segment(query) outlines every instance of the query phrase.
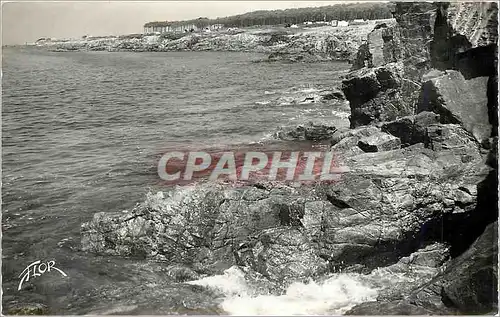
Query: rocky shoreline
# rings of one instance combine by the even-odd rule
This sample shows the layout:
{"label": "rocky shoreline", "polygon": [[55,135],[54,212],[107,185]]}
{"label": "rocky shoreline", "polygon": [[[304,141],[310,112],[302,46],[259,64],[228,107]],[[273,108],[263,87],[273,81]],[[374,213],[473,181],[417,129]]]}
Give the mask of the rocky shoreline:
{"label": "rocky shoreline", "polygon": [[497,113],[497,3],[418,3],[398,2],[394,8],[395,25],[379,24],[368,36],[368,41],[359,47],[352,70],[343,81],[342,90],[351,107],[351,130],[324,134],[349,170],[339,183],[297,187],[264,183],[240,188],[209,184],[177,189],[168,195],[150,195],[146,201],[127,213],[98,212],[91,221],[82,225],[82,250],[106,255],[129,256],[181,265],[190,269],[182,275],[188,280],[204,275],[220,274],[234,266],[240,267],[248,282],[257,283],[269,293],[279,295],[293,282],[321,278],[333,273],[346,272],[373,274],[379,267],[408,276],[420,270],[427,272],[414,282],[397,284],[390,292],[379,293],[377,299],[356,305],[346,314],[487,314],[497,310],[497,220],[498,216]]}
{"label": "rocky shoreline", "polygon": [[[375,26],[376,21],[372,21],[365,25],[355,25],[348,27],[332,27],[328,26],[298,29],[297,30],[281,27],[246,28],[242,29],[204,33],[184,33],[178,34],[168,33],[156,35],[146,35],[142,34],[118,36],[86,37],[79,39],[41,39],[36,42],[36,46],[59,52],[86,51],[100,51],[117,52],[121,51],[144,52],[199,51],[225,51],[269,53],[269,61],[306,62],[311,62],[353,59],[360,46],[366,41],[368,33],[372,31]],[[394,24],[394,20],[383,20],[387,24]]]}

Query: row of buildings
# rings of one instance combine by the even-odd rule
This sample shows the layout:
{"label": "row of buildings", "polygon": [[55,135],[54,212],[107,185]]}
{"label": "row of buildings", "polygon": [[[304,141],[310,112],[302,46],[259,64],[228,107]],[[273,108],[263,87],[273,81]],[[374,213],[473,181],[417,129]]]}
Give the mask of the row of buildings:
{"label": "row of buildings", "polygon": [[[208,24],[203,20],[207,20],[205,18],[201,18],[196,21],[200,23],[190,23],[184,24],[180,22],[149,22],[144,25],[144,34],[165,33],[174,32],[172,33],[187,32],[197,32],[201,31],[206,32],[210,32],[220,30],[224,28],[224,24]],[[343,27],[351,25],[358,25],[367,24],[370,22],[367,20],[359,19],[355,19],[351,21],[333,20],[329,22],[325,21],[314,21],[316,22],[308,21],[302,23],[305,25],[328,25],[336,27]],[[287,27],[299,27],[295,24],[291,26],[287,24]]]}
{"label": "row of buildings", "polygon": [[208,25],[189,23],[191,24],[184,24],[173,22],[149,22],[144,25],[144,31],[143,29],[144,34],[160,33],[175,32],[173,33],[184,32],[188,32],[203,31],[207,32],[216,31],[225,27],[221,24],[212,24]]}
{"label": "row of buildings", "polygon": [[314,22],[310,21],[303,22],[304,25],[314,25],[312,24],[321,25],[330,25],[336,27],[342,27],[352,25],[359,25],[368,24],[370,20],[357,19],[355,19],[350,21],[338,20],[333,20],[329,22],[325,21],[318,21]]}

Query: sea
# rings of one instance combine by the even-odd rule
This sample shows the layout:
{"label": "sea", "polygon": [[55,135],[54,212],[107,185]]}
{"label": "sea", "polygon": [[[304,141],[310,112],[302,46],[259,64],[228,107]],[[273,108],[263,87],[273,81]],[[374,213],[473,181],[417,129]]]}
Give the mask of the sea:
{"label": "sea", "polygon": [[[302,63],[265,62],[265,54],[225,52],[57,52],[31,47],[12,47],[3,49],[2,72],[2,280],[4,308],[41,304],[47,306],[51,314],[226,314],[241,315],[340,314],[359,302],[376,299],[378,288],[368,277],[349,273],[333,275],[321,281],[294,284],[282,295],[256,294],[250,291],[239,269],[234,267],[220,275],[203,277],[188,283],[175,283],[166,276],[165,264],[138,259],[95,255],[80,251],[80,227],[96,213],[129,210],[145,199],[146,194],[170,190],[159,185],[155,163],[164,148],[203,150],[208,147],[226,147],[282,141],[273,139],[273,133],[280,127],[316,122],[327,122],[341,128],[348,128],[349,107],[343,101],[320,102],[316,97],[319,92],[339,87],[350,65],[344,62]],[[23,270],[36,260],[53,262],[67,277],[53,270],[24,282],[18,290]]]}

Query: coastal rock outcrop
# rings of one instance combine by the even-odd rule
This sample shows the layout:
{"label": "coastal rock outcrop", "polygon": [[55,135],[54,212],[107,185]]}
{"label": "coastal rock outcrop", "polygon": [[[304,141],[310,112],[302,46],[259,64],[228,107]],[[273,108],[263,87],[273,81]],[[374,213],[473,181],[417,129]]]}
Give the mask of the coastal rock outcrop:
{"label": "coastal rock outcrop", "polygon": [[373,31],[368,34],[366,43],[363,43],[360,47],[353,62],[352,70],[360,69],[364,67],[377,67],[388,63],[395,62],[401,59],[401,49],[399,29],[392,21],[378,24],[375,26]]}
{"label": "coastal rock outcrop", "polygon": [[310,122],[304,125],[300,125],[293,127],[281,127],[276,131],[274,135],[276,139],[287,140],[306,140],[315,141],[328,140],[334,135],[337,130],[337,128],[331,125]]}
{"label": "coastal rock outcrop", "polygon": [[498,297],[497,282],[498,278],[497,273],[498,263],[498,236],[497,229],[498,225],[496,222],[489,225],[484,232],[471,246],[468,250],[448,264],[444,272],[412,294],[409,298],[410,303],[432,310],[447,310],[451,313],[458,312],[469,314],[485,314],[491,312],[493,307],[496,305]]}
{"label": "coastal rock outcrop", "polygon": [[[496,222],[492,224],[498,217],[497,196],[497,164],[492,163],[496,153],[493,144],[498,123],[496,84],[497,18],[497,3],[395,3],[394,16],[398,23],[392,34],[398,34],[387,42],[381,41],[370,43],[358,55],[363,63],[359,63],[351,81],[365,80],[363,74],[368,73],[396,60],[405,66],[400,77],[412,81],[417,89],[412,93],[407,94],[406,102],[413,104],[415,113],[407,116],[399,116],[391,121],[372,119],[355,122],[360,130],[359,125],[375,124],[383,131],[400,139],[404,149],[379,153],[351,154],[343,158],[351,167],[351,173],[361,172],[365,175],[374,171],[369,168],[376,166],[379,174],[386,166],[377,166],[378,159],[390,163],[388,155],[422,146],[431,152],[427,152],[428,162],[412,157],[413,168],[427,166],[419,170],[419,185],[423,184],[422,176],[429,172],[439,175],[435,167],[440,165],[449,172],[450,179],[475,179],[475,185],[462,183],[465,195],[474,194],[476,203],[463,210],[446,213],[438,220],[431,220],[420,225],[420,233],[428,237],[436,235],[436,225],[442,226],[442,230],[438,230],[450,248],[451,260],[442,266],[442,272],[430,281],[408,293],[398,288],[398,296],[380,297],[374,302],[359,304],[347,313],[352,315],[379,314],[485,314],[495,310],[497,306],[496,243]],[[359,97],[352,93],[345,93],[351,105],[351,118],[359,117]],[[402,49],[399,59],[384,53],[384,49],[399,41]],[[388,175],[399,172],[395,165],[389,164],[385,171]],[[357,158],[364,155],[370,155],[369,164]],[[403,177],[409,169],[398,169]],[[371,92],[376,85],[370,85],[366,91]],[[446,203],[437,209],[446,210]],[[380,35],[373,31],[373,39]],[[376,94],[371,93],[370,98],[377,98]],[[433,184],[427,184],[427,188],[432,188]],[[385,188],[382,193],[390,193]],[[461,196],[460,190],[454,194]],[[418,213],[419,206],[413,210]]]}
{"label": "coastal rock outcrop", "polygon": [[345,314],[349,315],[370,315],[374,314],[393,315],[398,314],[402,315],[441,314],[489,314],[496,309],[498,296],[497,283],[498,279],[497,272],[498,252],[497,248],[498,244],[497,221],[487,226],[485,230],[466,252],[445,264],[445,269],[434,278],[420,287],[412,291],[409,295],[402,299],[395,299],[387,301],[377,301],[364,303],[356,306]]}
{"label": "coastal rock outcrop", "polygon": [[[161,195],[149,197],[148,202],[130,212],[117,214],[97,213],[91,222],[82,225],[83,250],[106,254],[136,256],[189,265],[199,272],[219,272],[235,264],[247,265],[270,278],[292,280],[317,275],[324,270],[326,260],[330,271],[355,265],[366,271],[393,263],[422,245],[442,238],[439,225],[430,225],[449,215],[461,214],[474,216],[477,200],[476,186],[489,173],[480,152],[465,154],[458,148],[435,147],[429,150],[420,143],[407,148],[375,153],[367,153],[346,157],[343,163],[347,171],[339,183],[318,186],[312,191],[306,186],[295,188],[285,186],[266,189],[255,187],[245,187],[234,189],[211,185],[176,190],[167,197]],[[295,263],[286,275],[277,269],[279,263]],[[454,134],[443,134],[445,138]]]}
{"label": "coastal rock outcrop", "polygon": [[396,120],[382,123],[381,126],[381,130],[397,137],[401,140],[402,146],[406,146],[425,142],[427,134],[427,128],[429,125],[439,123],[439,115],[432,112],[425,112],[425,111],[415,115],[400,118]]}
{"label": "coastal rock outcrop", "polygon": [[419,102],[417,108],[417,112],[426,111],[434,112],[439,114],[441,123],[457,123],[461,124],[480,142],[489,138],[492,133],[488,115],[488,106],[487,89],[488,77],[477,77],[472,79],[466,80],[460,72],[451,70],[447,70],[443,75],[432,78],[423,83]]}
{"label": "coastal rock outcrop", "polygon": [[364,125],[393,120],[403,116],[414,114],[414,109],[413,100],[407,98],[409,93],[413,93],[416,89],[415,84],[409,81],[404,78],[404,67],[402,63],[391,63],[375,68],[364,68],[350,74],[342,83],[342,89],[347,99],[350,103],[351,111],[351,115],[350,120],[352,128]]}
{"label": "coastal rock outcrop", "polygon": [[236,252],[237,262],[240,265],[249,267],[273,281],[285,286],[289,284],[288,280],[292,281],[302,280],[306,281],[312,277],[316,277],[328,272],[328,265],[326,261],[319,257],[311,242],[303,232],[299,230],[299,226],[267,229],[260,233],[256,240],[247,242],[240,246]]}

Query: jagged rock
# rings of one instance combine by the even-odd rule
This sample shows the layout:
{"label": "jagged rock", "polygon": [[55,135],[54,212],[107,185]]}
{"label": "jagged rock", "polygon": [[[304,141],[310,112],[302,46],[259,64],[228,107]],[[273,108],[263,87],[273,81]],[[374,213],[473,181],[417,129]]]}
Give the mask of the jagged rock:
{"label": "jagged rock", "polygon": [[416,115],[404,117],[390,122],[384,122],[381,126],[381,130],[400,138],[402,145],[406,146],[424,142],[427,134],[427,126],[434,124],[439,123],[439,115],[431,112],[422,112]]}
{"label": "jagged rock", "polygon": [[419,287],[423,284],[430,281],[442,270],[441,266],[450,258],[449,245],[439,242],[435,242],[421,248],[407,256],[402,257],[397,263],[383,268],[378,268],[370,273],[371,276],[378,277],[380,281],[375,281],[375,287],[379,282],[382,289],[384,278],[395,274],[405,276],[405,279],[400,280],[392,285],[392,287],[381,290],[377,297],[377,301],[381,302],[385,302],[403,299],[408,296]]}
{"label": "jagged rock", "polygon": [[430,64],[430,55],[428,43],[432,40],[434,29],[437,8],[433,3],[421,2],[397,2],[394,7],[393,15],[397,22],[399,29],[402,54],[402,58],[409,61],[405,66],[409,66],[405,73],[409,74],[413,73],[412,79],[419,79],[422,73],[426,71]]}
{"label": "jagged rock", "polygon": [[283,140],[306,140],[317,141],[330,139],[334,134],[337,130],[337,128],[331,125],[310,122],[305,125],[299,125],[295,127],[280,127],[278,131],[274,133],[275,138]]}
{"label": "jagged rock", "polygon": [[358,141],[358,147],[365,152],[377,152],[388,151],[401,148],[401,143],[400,139],[390,134],[380,132],[363,138]]}
{"label": "jagged rock", "polygon": [[441,150],[445,149],[454,150],[457,154],[459,151],[463,154],[469,154],[472,156],[477,156],[479,151],[479,145],[473,136],[469,132],[464,130],[461,126],[450,124],[431,124],[426,129],[426,135],[424,143],[428,147],[434,150]]}
{"label": "jagged rock", "polygon": [[[452,215],[460,215],[452,228],[469,221],[477,207],[479,190],[474,190],[489,172],[480,152],[463,154],[471,144],[464,143],[460,149],[434,146],[437,141],[433,141],[433,150],[420,144],[397,150],[362,154],[346,157],[342,163],[347,171],[337,183],[316,185],[313,190],[306,186],[294,188],[284,186],[279,188],[253,187],[232,188],[210,184],[175,190],[167,196],[150,196],[147,202],[126,213],[97,213],[91,222],[82,226],[82,250],[106,254],[133,256],[189,265],[197,273],[219,273],[237,263],[246,265],[270,278],[292,281],[324,272],[327,260],[329,269],[334,271],[356,265],[362,270],[369,270],[394,263],[430,242],[451,238],[443,232],[441,220]],[[366,127],[347,132],[341,140],[379,130],[375,127]],[[289,263],[290,270],[282,270],[284,263]],[[457,233],[449,227],[445,233]],[[456,124],[452,129],[464,129]],[[444,138],[456,135],[444,133]],[[442,139],[440,143],[453,142]]]}
{"label": "jagged rock", "polygon": [[[412,248],[408,234],[418,232],[422,225],[438,214],[459,213],[468,214],[474,211],[476,193],[465,188],[475,187],[486,175],[489,170],[483,165],[482,156],[476,156],[474,160],[463,160],[462,156],[452,150],[443,149],[438,153],[426,148],[421,144],[398,150],[364,154],[348,157],[343,161],[350,171],[342,177],[342,181],[323,189],[331,205],[325,204],[317,206],[316,210],[323,211],[320,237],[314,240],[319,241],[318,247],[322,250],[322,257],[328,258],[332,264],[347,266],[357,264],[362,257],[364,265],[382,265],[395,260],[403,253]],[[422,232],[422,238],[417,239],[421,242],[426,233]]]}
{"label": "jagged rock", "polygon": [[401,59],[401,46],[400,41],[399,28],[393,25],[389,25],[386,23],[382,23],[375,26],[374,30],[368,34],[367,42],[361,45],[358,52],[352,68],[354,70],[366,67],[378,67],[388,63],[396,62]]}
{"label": "jagged rock", "polygon": [[427,81],[422,85],[422,89],[417,111],[432,111],[440,114],[440,119],[442,123],[457,123],[462,124],[480,143],[491,136],[491,126],[489,122],[488,110],[487,87],[488,77],[480,77],[467,80],[457,71],[446,71],[446,75],[432,78]]}
{"label": "jagged rock", "polygon": [[497,222],[489,225],[484,232],[470,247],[467,251],[449,263],[444,272],[410,296],[410,302],[416,305],[432,310],[448,310],[449,313],[474,314],[486,314],[496,309],[498,303],[497,282],[498,243]]}
{"label": "jagged rock", "polygon": [[444,244],[438,242],[427,246],[425,248],[421,249],[416,252],[412,253],[410,256],[401,258],[399,262],[404,264],[407,266],[416,266],[434,268],[438,268],[443,265],[450,255],[448,246]]}
{"label": "jagged rock", "polygon": [[277,131],[274,134],[274,138],[287,141],[290,140],[305,140],[305,129],[304,125],[299,125],[295,127],[279,127]]}
{"label": "jagged rock", "polygon": [[458,2],[460,3],[455,3],[448,7],[447,12],[448,17],[447,21],[453,30],[455,34],[459,34],[466,37],[470,43],[472,48],[482,46],[486,46],[492,44],[496,44],[498,35],[497,32],[497,16],[498,11],[497,4],[493,2],[482,2],[478,3],[466,2]]}
{"label": "jagged rock", "polygon": [[[345,314],[349,315],[396,314],[403,315],[442,314],[446,315],[465,314],[487,314],[497,309],[497,278],[497,223],[495,222],[486,227],[484,232],[469,248],[465,253],[445,264],[445,269],[431,280],[401,298],[393,298],[385,296],[377,298],[377,301],[358,304]],[[423,253],[426,257],[424,263],[434,265],[440,265],[446,257],[439,250],[440,246],[432,245],[430,250],[437,256],[428,258],[428,254]],[[402,272],[394,267],[405,261],[403,257],[399,263],[385,269],[393,272]]]}
{"label": "jagged rock", "polygon": [[306,140],[311,140],[315,141],[324,140],[330,139],[337,130],[337,128],[331,125],[319,124],[309,123],[311,124],[306,125],[305,128],[304,135]]}
{"label": "jagged rock", "polygon": [[307,280],[307,278],[317,276],[328,271],[327,263],[317,255],[306,236],[296,228],[289,228],[285,227],[265,230],[258,236],[256,240],[245,243],[237,250],[237,261],[239,265],[249,266],[272,281],[279,281],[283,282],[301,279]]}
{"label": "jagged rock", "polygon": [[334,136],[331,141],[332,146],[330,150],[334,152],[338,155],[345,156],[357,155],[364,152],[358,147],[358,143],[361,138],[369,136],[377,133],[380,131],[377,127],[371,126],[367,127],[362,127],[354,129],[351,129],[345,132],[335,135]]}
{"label": "jagged rock", "polygon": [[349,77],[342,82],[342,89],[346,97],[350,104],[351,112],[350,122],[352,128],[377,122],[394,120],[399,117],[409,115],[413,113],[412,104],[408,104],[403,96],[409,93],[410,87],[407,82],[403,79],[403,65],[399,63],[392,63],[376,68],[365,68],[350,74]]}
{"label": "jagged rock", "polygon": [[[234,264],[233,252],[239,243],[243,243],[249,236],[257,234],[263,230],[284,226],[299,226],[307,194],[298,195],[291,189],[282,193],[278,189],[267,190],[250,187],[231,190],[218,185],[208,184],[173,191],[170,196],[150,195],[144,203],[127,213],[96,213],[91,221],[82,225],[82,250],[103,254],[141,257],[173,263],[188,263],[197,273],[221,272]],[[191,278],[192,274],[188,272],[187,277]],[[176,272],[182,275],[187,272]]]}

